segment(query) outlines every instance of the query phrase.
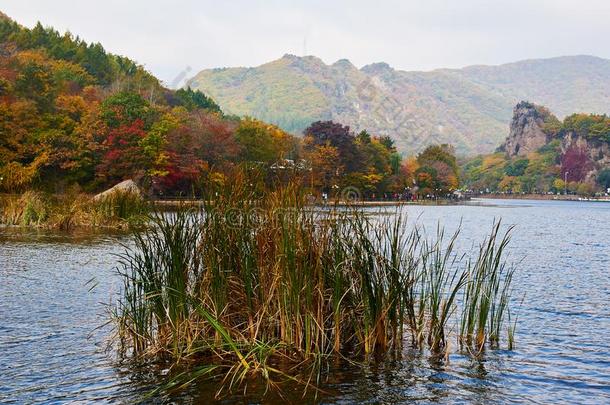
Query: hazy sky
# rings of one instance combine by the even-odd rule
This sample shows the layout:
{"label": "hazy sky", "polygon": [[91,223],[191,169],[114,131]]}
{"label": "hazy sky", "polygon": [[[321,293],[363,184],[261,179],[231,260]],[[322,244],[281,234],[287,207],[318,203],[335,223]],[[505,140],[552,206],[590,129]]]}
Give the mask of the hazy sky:
{"label": "hazy sky", "polygon": [[127,56],[144,65],[169,85],[186,72],[191,76],[202,68],[233,66],[256,66],[280,57],[285,53],[317,55],[329,64],[341,58],[347,58],[359,67],[369,63],[384,61],[396,68],[406,70],[427,70],[442,67],[460,67],[473,64],[497,64],[524,59],[579,54],[588,54],[610,58],[610,0],[534,0],[486,1],[482,0],[324,1],[292,1],[191,0],[171,1],[131,0],[77,1],[55,0],[0,0],[0,10],[24,25],[31,26],[38,21],[63,31],[68,30],[89,41],[101,42],[109,51]]}

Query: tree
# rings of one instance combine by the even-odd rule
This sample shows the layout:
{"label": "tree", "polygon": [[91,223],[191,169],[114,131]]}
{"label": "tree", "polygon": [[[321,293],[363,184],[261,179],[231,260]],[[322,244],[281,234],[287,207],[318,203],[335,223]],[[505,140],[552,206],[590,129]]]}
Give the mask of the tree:
{"label": "tree", "polygon": [[145,136],[140,140],[139,145],[146,156],[147,161],[151,163],[147,170],[147,175],[156,178],[163,177],[169,174],[170,158],[169,148],[173,145],[168,145],[168,134],[180,127],[187,118],[186,112],[184,108],[177,108],[172,111],[165,114],[157,121],[153,123],[150,129]]}
{"label": "tree", "polygon": [[195,134],[191,128],[185,125],[181,125],[170,131],[167,136],[167,148],[164,153],[166,157],[163,176],[157,178],[157,184],[161,185],[165,192],[187,194],[191,191],[194,184],[198,178],[202,175],[203,171],[207,166],[198,156],[198,149],[197,140]]}
{"label": "tree", "polygon": [[80,92],[85,86],[94,84],[95,81],[93,77],[88,74],[81,66],[66,61],[60,60],[58,61],[53,61],[51,65],[52,67],[52,80],[57,93],[60,93],[74,95]]}
{"label": "tree", "polygon": [[566,184],[565,184],[564,180],[560,179],[555,179],[553,182],[552,188],[553,188],[555,192],[563,192],[565,189]]}
{"label": "tree", "polygon": [[132,123],[136,120],[142,121],[143,127],[149,127],[154,118],[154,113],[147,101],[143,99],[140,95],[132,92],[120,92],[109,97],[101,104],[101,116],[104,121],[109,127],[114,128],[124,125],[128,125]]}
{"label": "tree", "polygon": [[436,171],[433,168],[425,166],[427,167],[421,167],[417,169],[415,178],[417,184],[419,188],[423,193],[434,194],[438,187],[436,179],[437,175]]}
{"label": "tree", "polygon": [[339,174],[343,168],[336,163],[339,161],[339,153],[337,147],[326,144],[324,145],[316,145],[308,147],[307,159],[309,160],[311,167],[311,181],[313,185],[319,187],[328,192],[338,181]]}
{"label": "tree", "polygon": [[107,85],[111,83],[114,76],[114,74],[109,56],[106,53],[102,45],[98,43],[88,45],[79,49],[78,59],[79,58],[83,66],[92,76],[96,77],[100,84]]}
{"label": "tree", "polygon": [[52,107],[52,103],[55,96],[55,92],[52,68],[49,61],[43,51],[24,51],[17,54],[13,59],[14,67],[18,72],[13,88],[17,96],[26,99],[33,100],[41,111],[49,111]]}
{"label": "tree", "polygon": [[575,146],[568,148],[561,159],[561,173],[562,177],[567,176],[568,180],[580,182],[584,180],[588,172],[591,170],[592,166],[586,150]]}
{"label": "tree", "polygon": [[523,175],[529,163],[529,159],[518,159],[508,163],[505,167],[504,171],[507,176],[517,177]]}
{"label": "tree", "polygon": [[185,89],[179,89],[174,93],[177,99],[179,99],[182,105],[190,111],[197,109],[202,109],[207,110],[210,112],[222,113],[221,109],[215,101],[211,98],[207,96],[202,92],[198,90],[193,91],[190,86]]}
{"label": "tree", "polygon": [[401,174],[404,179],[404,187],[413,187],[416,183],[416,173],[420,166],[416,157],[410,157],[402,164],[401,169]]}
{"label": "tree", "polygon": [[607,190],[610,186],[610,168],[607,168],[600,171],[597,176],[597,183],[605,190]]}
{"label": "tree", "polygon": [[384,145],[380,143],[379,138],[374,137],[367,143],[361,143],[360,140],[357,144],[358,148],[358,154],[361,159],[360,166],[360,171],[367,173],[375,173],[381,176],[386,176],[390,175],[392,171],[391,162],[391,153]]}
{"label": "tree", "polygon": [[318,121],[313,123],[304,131],[305,137],[310,139],[305,143],[305,148],[314,148],[317,146],[327,145],[336,148],[339,155],[339,165],[348,172],[354,172],[361,171],[362,165],[362,160],[357,148],[354,135],[351,132],[349,126],[345,126],[331,121]]}
{"label": "tree", "polygon": [[119,125],[118,127],[110,129],[103,143],[104,153],[100,163],[97,168],[98,178],[107,183],[122,180],[129,177],[140,176],[144,174],[147,164],[141,142],[146,136],[144,129],[144,122],[140,119],[136,119],[132,123]]}
{"label": "tree", "polygon": [[487,188],[491,190],[495,190],[503,177],[504,170],[506,163],[505,155],[497,153],[486,157],[482,160],[481,171],[483,174],[483,180],[479,187],[480,189]]}
{"label": "tree", "polygon": [[577,193],[580,195],[586,196],[590,196],[594,194],[594,187],[592,184],[585,182],[578,184]]}
{"label": "tree", "polygon": [[433,177],[430,182],[426,177],[426,185],[419,185],[422,187],[430,187],[430,183],[434,185],[433,188],[446,192],[459,187],[458,177],[459,173],[456,159],[454,153],[453,148],[445,144],[443,145],[433,145],[428,147],[418,155],[417,160],[420,167],[419,171],[424,172]]}
{"label": "tree", "polygon": [[366,130],[362,130],[357,136],[357,141],[361,144],[369,144],[371,141],[371,136]]}
{"label": "tree", "polygon": [[189,114],[188,122],[184,124],[191,130],[194,141],[194,146],[196,157],[211,167],[214,166],[218,167],[238,161],[241,150],[240,146],[237,142],[234,135],[238,122],[227,120],[215,114],[211,114],[201,110],[195,110]]}
{"label": "tree", "polygon": [[241,156],[242,160],[253,162],[261,162],[269,164],[281,159],[285,159],[292,148],[294,141],[290,135],[276,126],[267,124],[263,122],[249,118],[243,119],[235,132],[235,138],[237,142],[241,147]]}
{"label": "tree", "polygon": [[571,115],[565,118],[562,127],[562,131],[567,132],[573,132],[580,136],[592,139],[598,139],[605,142],[610,142],[610,117],[606,116],[607,115],[585,114],[580,113]]}
{"label": "tree", "polygon": [[505,192],[509,192],[518,193],[522,192],[522,186],[521,182],[518,177],[514,176],[505,176],[502,180],[498,185],[498,189]]}
{"label": "tree", "polygon": [[402,158],[400,154],[396,152],[395,152],[390,155],[390,164],[392,175],[397,176],[400,174],[400,170],[402,161]]}
{"label": "tree", "polygon": [[392,152],[396,152],[396,149],[394,141],[388,136],[384,136],[379,138],[379,142],[389,151]]}

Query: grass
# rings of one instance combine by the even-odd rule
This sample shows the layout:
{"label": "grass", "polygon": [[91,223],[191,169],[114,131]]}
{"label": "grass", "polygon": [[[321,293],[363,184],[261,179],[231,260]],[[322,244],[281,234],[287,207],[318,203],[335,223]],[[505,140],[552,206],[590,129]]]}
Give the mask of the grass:
{"label": "grass", "polygon": [[77,227],[108,227],[119,228],[142,223],[146,219],[146,215],[149,211],[148,203],[130,193],[116,192],[100,200],[92,200],[89,195],[77,193],[69,193],[58,195],[47,194],[35,191],[27,191],[17,196],[12,195],[0,197],[0,224],[27,227],[43,227],[62,230],[71,230]]}
{"label": "grass", "polygon": [[[509,316],[508,307],[511,293],[510,288],[515,268],[507,268],[502,259],[503,253],[510,239],[507,235],[501,241],[497,240],[501,223],[497,222],[488,238],[480,247],[476,261],[468,263],[467,277],[468,281],[464,296],[463,310],[461,320],[461,333],[462,343],[475,348],[479,353],[487,341],[495,345],[499,343],[505,316]],[[512,333],[509,329],[509,345],[512,345]]]}
{"label": "grass", "polygon": [[[168,360],[176,364],[193,364],[206,376],[223,376],[219,391],[240,386],[252,376],[261,376],[272,386],[276,379],[293,379],[309,386],[312,378],[319,382],[324,360],[335,357],[364,358],[369,355],[397,352],[407,343],[443,355],[448,353],[450,336],[454,325],[461,325],[455,337],[468,352],[479,353],[486,345],[499,345],[509,312],[512,274],[501,259],[509,239],[508,233],[500,238],[500,224],[495,224],[488,239],[481,245],[476,258],[464,262],[454,251],[459,232],[447,239],[440,227],[435,238],[428,238],[420,227],[407,227],[405,212],[379,219],[369,217],[359,210],[334,210],[319,212],[307,207],[298,187],[291,185],[256,196],[249,189],[246,180],[238,176],[219,190],[211,190],[201,211],[182,209],[174,213],[154,214],[149,218],[153,225],[135,233],[135,248],[124,251],[119,269],[124,282],[123,293],[113,312],[122,353],[139,358]],[[514,336],[509,329],[508,334],[511,346]],[[302,370],[313,370],[313,374],[305,375]]]}

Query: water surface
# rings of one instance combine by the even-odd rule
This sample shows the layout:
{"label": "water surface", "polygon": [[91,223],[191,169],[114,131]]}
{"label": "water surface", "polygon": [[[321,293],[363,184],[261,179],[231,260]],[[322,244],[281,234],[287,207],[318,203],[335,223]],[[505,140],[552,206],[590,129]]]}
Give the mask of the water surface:
{"label": "water surface", "polygon": [[[519,265],[514,282],[518,289],[517,301],[525,296],[520,308],[515,350],[489,351],[479,360],[455,353],[446,362],[407,347],[399,358],[372,363],[361,369],[344,366],[334,367],[323,387],[328,394],[317,398],[324,403],[408,403],[412,401],[458,403],[468,402],[610,403],[610,354],[608,348],[610,327],[610,203],[548,201],[487,200],[459,206],[408,206],[410,219],[433,230],[440,221],[450,233],[461,225],[460,249],[467,250],[484,238],[495,220],[502,218],[504,226],[515,225],[508,258]],[[114,269],[123,244],[129,244],[129,235],[65,235],[54,233],[0,229],[0,373],[3,377],[0,387],[0,403],[28,403],[88,401],[123,402],[136,401],[164,380],[161,371],[135,368],[121,363],[105,348],[112,328],[103,325],[108,320],[107,305],[121,288]],[[207,403],[215,393],[215,385],[199,384],[171,398],[180,402]],[[287,386],[285,400],[300,402],[300,388]],[[255,396],[232,398],[238,402],[261,402]],[[281,398],[269,395],[264,402],[280,402]]]}

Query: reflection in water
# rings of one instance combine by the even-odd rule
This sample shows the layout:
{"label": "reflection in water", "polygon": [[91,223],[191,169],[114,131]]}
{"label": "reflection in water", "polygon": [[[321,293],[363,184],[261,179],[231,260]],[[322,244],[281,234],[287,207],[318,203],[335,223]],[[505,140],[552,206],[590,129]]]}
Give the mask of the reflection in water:
{"label": "reflection in water", "polygon": [[[520,265],[513,284],[518,288],[515,299],[525,297],[520,308],[515,351],[489,350],[477,358],[454,353],[446,359],[431,356],[428,352],[405,347],[400,355],[366,363],[364,367],[355,367],[346,361],[333,362],[325,382],[320,383],[323,393],[310,392],[303,398],[302,387],[289,383],[281,383],[283,397],[268,392],[264,402],[391,403],[418,400],[425,402],[551,402],[610,403],[610,356],[606,339],[610,332],[610,314],[606,306],[610,299],[610,243],[607,225],[610,221],[610,204],[573,202],[496,200],[461,206],[409,206],[410,219],[433,231],[438,221],[451,233],[463,222],[459,248],[466,251],[484,238],[494,219],[502,218],[505,226],[516,225],[509,256]],[[121,286],[113,268],[124,243],[129,243],[129,235],[101,233],[66,234],[0,229],[0,371],[4,382],[0,387],[0,403],[53,402],[67,400],[116,400],[122,402],[136,400],[165,381],[163,367],[151,368],[119,363],[111,351],[105,350],[112,328],[103,325],[108,319],[107,307]],[[202,382],[174,395],[175,402],[207,403],[216,393],[217,383]],[[226,402],[256,402],[265,392],[264,381],[250,381],[248,398],[241,392]]]}

